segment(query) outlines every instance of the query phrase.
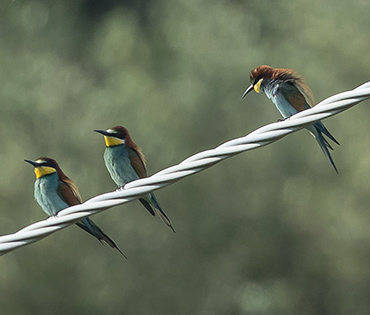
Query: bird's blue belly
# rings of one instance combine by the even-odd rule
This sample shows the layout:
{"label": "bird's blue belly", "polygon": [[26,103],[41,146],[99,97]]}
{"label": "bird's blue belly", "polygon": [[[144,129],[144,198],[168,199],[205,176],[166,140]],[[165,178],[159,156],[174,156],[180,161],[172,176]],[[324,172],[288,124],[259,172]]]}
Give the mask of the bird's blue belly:
{"label": "bird's blue belly", "polygon": [[113,180],[117,186],[122,186],[129,182],[139,179],[139,177],[131,165],[128,154],[128,152],[124,146],[116,146],[118,147],[106,148],[104,155],[104,159],[108,170]]}
{"label": "bird's blue belly", "polygon": [[271,99],[274,104],[284,118],[287,118],[299,112],[279,93],[276,93]]}
{"label": "bird's blue belly", "polygon": [[59,184],[57,175],[56,173],[50,175],[44,176],[40,178],[35,181],[34,197],[45,213],[49,216],[55,216],[59,211],[68,207],[68,205],[62,200],[58,194],[57,189]]}
{"label": "bird's blue belly", "polygon": [[284,96],[279,90],[279,85],[275,85],[274,87],[270,86],[267,86],[264,90],[264,92],[268,98],[272,101],[280,113],[284,118],[287,118],[299,112],[287,101],[287,100]]}

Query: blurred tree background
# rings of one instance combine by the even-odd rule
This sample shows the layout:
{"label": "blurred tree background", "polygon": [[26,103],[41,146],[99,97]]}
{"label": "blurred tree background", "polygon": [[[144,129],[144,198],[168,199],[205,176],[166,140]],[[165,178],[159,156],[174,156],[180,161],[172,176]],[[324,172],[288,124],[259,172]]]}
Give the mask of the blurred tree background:
{"label": "blurred tree background", "polygon": [[[4,1],[0,4],[0,64],[1,132],[0,229],[2,236],[46,217],[33,198],[34,171],[22,159],[36,159],[40,156],[52,156],[77,184],[84,200],[115,188],[103,163],[104,141],[93,129],[105,129],[119,124],[128,127],[134,140],[146,153],[149,174],[178,163],[191,155],[248,133],[281,117],[267,97],[253,93],[241,101],[241,95],[249,83],[249,70],[261,64],[293,68],[304,76],[319,101],[329,96],[355,87],[369,80],[370,50],[370,1],[333,1],[182,0],[66,0]],[[333,314],[370,314],[370,196],[368,179],[370,174],[369,109],[368,101],[340,115],[326,120],[325,124],[342,145],[332,153],[340,173],[336,174],[309,133],[302,130],[267,147],[240,155],[155,193],[163,208],[171,218],[178,233],[174,234],[157,218],[152,218],[137,201],[92,217],[117,243],[130,259],[126,260],[73,225],[33,245],[21,248],[0,258],[0,302],[2,314]]]}

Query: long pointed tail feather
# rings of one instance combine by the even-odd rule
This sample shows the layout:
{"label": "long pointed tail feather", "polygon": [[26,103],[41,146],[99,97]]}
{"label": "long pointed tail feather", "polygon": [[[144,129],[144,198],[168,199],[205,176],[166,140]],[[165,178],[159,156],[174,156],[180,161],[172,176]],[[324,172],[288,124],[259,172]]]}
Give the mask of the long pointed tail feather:
{"label": "long pointed tail feather", "polygon": [[[309,128],[309,130],[315,137],[320,147],[324,154],[325,155],[336,172],[337,173],[339,173],[328,148],[333,149],[326,139],[324,137],[322,133],[322,129],[316,126],[316,124],[312,126],[315,128]],[[323,125],[322,122],[321,124],[330,135],[330,139],[334,139],[333,141],[339,144],[335,139],[327,130]]]}
{"label": "long pointed tail feather", "polygon": [[155,213],[152,207],[152,204],[155,208],[155,209],[162,220],[167,226],[171,228],[174,233],[175,233],[175,231],[173,227],[170,219],[161,208],[159,205],[159,204],[154,195],[154,194],[151,193],[148,197],[149,201],[150,199],[150,203],[147,201],[148,200],[143,198],[139,199],[139,200],[151,214],[155,215]]}
{"label": "long pointed tail feather", "polygon": [[167,226],[171,228],[174,233],[176,233],[173,227],[170,219],[162,209],[159,204],[154,194],[152,193],[151,192],[150,196],[152,203],[156,209],[158,213],[158,214],[162,220]]}
{"label": "long pointed tail feather", "polygon": [[150,205],[149,202],[142,198],[139,199],[139,200],[143,205],[149,212],[152,216],[155,216],[155,212],[154,211]]}
{"label": "long pointed tail feather", "polygon": [[173,232],[176,233],[176,232],[173,226],[172,225],[171,221],[167,215],[160,209],[158,209],[158,214],[164,223],[169,227],[170,227]]}
{"label": "long pointed tail feather", "polygon": [[[317,130],[325,135],[334,142],[338,145],[340,145],[339,143],[334,137],[328,130],[321,121],[317,121],[314,125],[314,126],[316,129]],[[324,138],[326,143],[327,143],[326,139]],[[330,145],[329,146],[331,149]]]}
{"label": "long pointed tail feather", "polygon": [[93,236],[102,243],[103,243],[103,241],[112,248],[115,249],[122,255],[127,259],[126,255],[121,251],[114,241],[99,228],[89,217],[85,218],[80,222],[76,223],[78,226],[88,233]]}
{"label": "long pointed tail feather", "polygon": [[322,136],[322,140],[324,141],[326,146],[331,150],[333,151],[334,150],[332,146],[330,144],[326,139],[326,138]]}

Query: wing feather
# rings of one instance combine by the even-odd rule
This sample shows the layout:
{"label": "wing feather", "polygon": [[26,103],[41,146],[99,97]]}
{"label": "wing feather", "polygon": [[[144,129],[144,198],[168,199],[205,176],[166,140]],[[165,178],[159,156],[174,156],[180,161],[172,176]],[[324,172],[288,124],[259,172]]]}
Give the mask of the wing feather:
{"label": "wing feather", "polygon": [[307,109],[311,107],[310,101],[306,93],[303,93],[300,84],[296,84],[292,82],[288,81],[287,80],[284,84],[280,85],[280,91],[286,100],[299,112],[300,112]]}
{"label": "wing feather", "polygon": [[131,147],[132,148],[128,148],[128,153],[131,165],[136,172],[138,174],[139,178],[143,178],[147,177],[147,173],[145,165],[145,160],[144,156],[141,151],[139,151]]}
{"label": "wing feather", "polygon": [[73,181],[69,179],[64,179],[59,181],[58,192],[59,196],[70,206],[76,205],[82,203],[82,199],[79,192],[77,187]]}

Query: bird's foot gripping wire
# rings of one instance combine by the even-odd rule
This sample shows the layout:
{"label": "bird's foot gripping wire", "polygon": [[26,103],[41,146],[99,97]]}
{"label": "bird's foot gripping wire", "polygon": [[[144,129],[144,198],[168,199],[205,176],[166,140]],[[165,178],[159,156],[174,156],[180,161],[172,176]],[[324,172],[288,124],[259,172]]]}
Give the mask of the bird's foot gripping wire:
{"label": "bird's foot gripping wire", "polygon": [[290,116],[285,118],[280,118],[275,121],[277,122],[282,122],[290,119],[293,115]]}
{"label": "bird's foot gripping wire", "polygon": [[58,217],[57,214],[56,215],[52,215],[46,218],[45,220],[52,220]]}
{"label": "bird's foot gripping wire", "polygon": [[116,192],[124,190],[124,185],[120,186],[116,189],[115,188],[115,192]]}

